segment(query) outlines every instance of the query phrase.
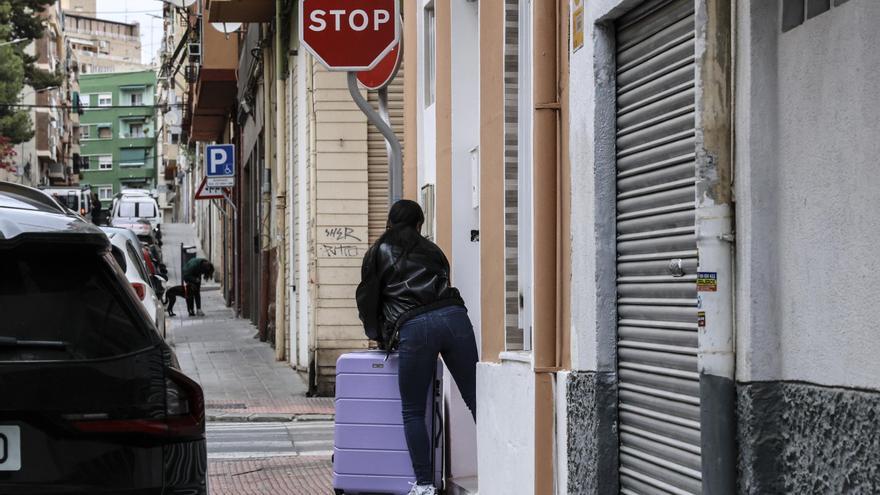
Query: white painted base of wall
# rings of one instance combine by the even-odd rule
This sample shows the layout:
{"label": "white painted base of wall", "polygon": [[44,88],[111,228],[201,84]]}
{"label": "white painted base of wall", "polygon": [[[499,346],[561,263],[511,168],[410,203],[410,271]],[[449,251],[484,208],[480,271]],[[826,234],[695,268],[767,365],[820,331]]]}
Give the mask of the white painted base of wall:
{"label": "white painted base of wall", "polygon": [[479,363],[477,367],[477,428],[479,491],[480,495],[527,495],[534,492],[534,430],[535,420],[534,407],[535,381],[531,366],[522,362],[505,362],[501,364],[489,363]]}
{"label": "white painted base of wall", "polygon": [[556,491],[557,494],[566,494],[568,486],[568,422],[567,383],[570,372],[564,371],[556,374],[556,382],[554,390],[555,398],[555,431],[556,435],[555,456],[554,463],[555,467]]}

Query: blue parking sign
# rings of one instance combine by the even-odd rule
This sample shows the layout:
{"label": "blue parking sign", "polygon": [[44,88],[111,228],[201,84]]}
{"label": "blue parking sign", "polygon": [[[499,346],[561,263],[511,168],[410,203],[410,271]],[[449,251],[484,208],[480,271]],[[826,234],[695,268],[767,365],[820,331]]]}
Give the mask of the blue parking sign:
{"label": "blue parking sign", "polygon": [[208,145],[206,148],[206,173],[207,177],[233,177],[235,174],[235,157],[233,144],[223,144],[221,145]]}

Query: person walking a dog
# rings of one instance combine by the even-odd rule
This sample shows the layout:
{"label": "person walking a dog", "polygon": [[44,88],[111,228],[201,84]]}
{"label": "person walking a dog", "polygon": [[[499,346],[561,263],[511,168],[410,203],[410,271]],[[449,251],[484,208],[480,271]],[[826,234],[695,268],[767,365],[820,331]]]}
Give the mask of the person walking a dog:
{"label": "person walking a dog", "polygon": [[214,269],[213,264],[206,259],[197,257],[187,262],[183,268],[183,284],[169,288],[166,292],[167,309],[170,316],[176,316],[173,310],[177,297],[184,297],[186,301],[188,316],[204,316],[201,306],[200,290],[202,278],[206,279],[213,279]]}

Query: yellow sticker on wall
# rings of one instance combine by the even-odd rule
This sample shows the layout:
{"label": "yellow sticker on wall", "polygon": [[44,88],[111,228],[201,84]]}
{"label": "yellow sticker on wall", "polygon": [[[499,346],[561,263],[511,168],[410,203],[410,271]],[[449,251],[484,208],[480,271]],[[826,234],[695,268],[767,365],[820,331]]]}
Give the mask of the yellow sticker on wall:
{"label": "yellow sticker on wall", "polygon": [[572,42],[572,53],[583,47],[584,43],[584,4],[585,0],[572,0],[571,22]]}
{"label": "yellow sticker on wall", "polygon": [[698,292],[717,292],[717,272],[698,272],[697,277],[696,283]]}

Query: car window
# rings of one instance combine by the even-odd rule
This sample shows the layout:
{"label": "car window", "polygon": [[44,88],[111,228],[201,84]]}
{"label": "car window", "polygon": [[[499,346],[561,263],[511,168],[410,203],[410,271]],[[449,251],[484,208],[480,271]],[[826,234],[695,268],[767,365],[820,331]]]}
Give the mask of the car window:
{"label": "car window", "polygon": [[124,201],[119,203],[119,207],[115,216],[129,218],[152,218],[156,216],[156,209],[154,203],[147,201]]}
{"label": "car window", "polygon": [[126,241],[126,247],[129,257],[133,261],[131,261],[142,280],[147,281],[149,280],[149,276],[146,272],[142,255],[137,249],[133,247],[132,243],[130,241]]}
{"label": "car window", "polygon": [[57,192],[52,194],[53,198],[65,207],[74,211],[79,211],[79,201],[77,196],[75,193]]}
{"label": "car window", "polygon": [[4,316],[0,324],[0,361],[60,360],[65,361],[112,357],[144,349],[154,344],[144,314],[136,309],[135,303],[112,267],[109,254],[98,254],[93,247],[73,247],[66,245],[61,249],[27,243],[3,253],[0,258],[0,314]]}
{"label": "car window", "polygon": [[119,207],[117,212],[117,216],[122,217],[136,217],[136,207],[137,203],[131,202],[120,202]]}
{"label": "car window", "polygon": [[156,216],[156,212],[154,203],[145,201],[136,203],[138,204],[138,212],[137,216],[141,218],[151,218]]}

